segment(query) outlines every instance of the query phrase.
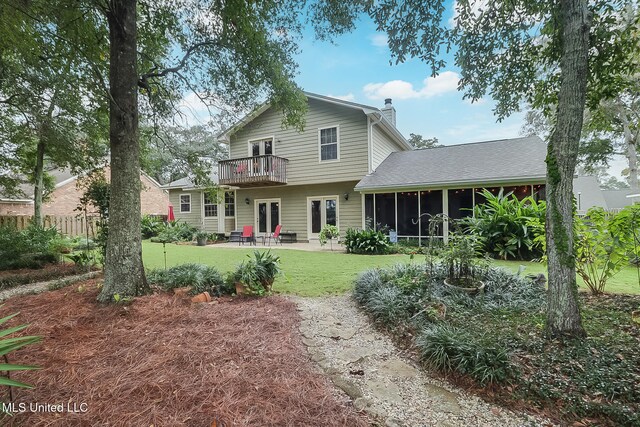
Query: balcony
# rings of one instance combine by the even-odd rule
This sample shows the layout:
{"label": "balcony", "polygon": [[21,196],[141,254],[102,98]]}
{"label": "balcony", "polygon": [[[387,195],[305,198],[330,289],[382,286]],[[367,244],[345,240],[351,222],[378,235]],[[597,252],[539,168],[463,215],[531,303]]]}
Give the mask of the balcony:
{"label": "balcony", "polygon": [[253,157],[239,158],[220,161],[218,175],[220,184],[240,187],[244,188],[287,184],[287,167],[288,159],[283,158],[270,155],[262,155]]}

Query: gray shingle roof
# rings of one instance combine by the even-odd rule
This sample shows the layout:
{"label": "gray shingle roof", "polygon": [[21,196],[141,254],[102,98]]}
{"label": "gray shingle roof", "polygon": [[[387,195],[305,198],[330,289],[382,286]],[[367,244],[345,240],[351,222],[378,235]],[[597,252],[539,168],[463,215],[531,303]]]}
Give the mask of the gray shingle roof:
{"label": "gray shingle roof", "polygon": [[[178,188],[182,189],[191,188],[195,188],[192,178],[186,177],[171,182],[162,186],[162,188],[167,189],[173,189]],[[217,163],[213,168],[209,175],[209,177],[214,184],[218,184],[219,180],[218,178]]]}
{"label": "gray shingle roof", "polygon": [[378,167],[374,172],[364,177],[356,186],[356,190],[378,189],[400,187],[438,186],[461,185],[479,183],[505,183],[530,180],[544,180],[546,175],[546,145],[539,137],[529,137],[454,145],[435,148],[391,153]]}

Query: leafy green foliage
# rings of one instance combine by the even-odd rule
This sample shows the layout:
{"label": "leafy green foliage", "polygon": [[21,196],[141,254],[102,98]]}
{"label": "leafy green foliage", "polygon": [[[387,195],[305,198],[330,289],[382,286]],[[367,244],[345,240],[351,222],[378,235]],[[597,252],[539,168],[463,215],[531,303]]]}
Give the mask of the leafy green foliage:
{"label": "leafy green foliage", "polygon": [[327,242],[339,237],[339,230],[335,225],[326,224],[321,230],[319,234],[319,242],[323,247]]}
{"label": "leafy green foliage", "polygon": [[49,263],[54,263],[59,261],[61,252],[67,247],[60,235],[55,227],[47,228],[38,227],[31,225],[21,231],[11,227],[3,227],[0,231],[0,270],[5,270],[25,268],[39,268]]}
{"label": "leafy green foliage", "polygon": [[479,252],[477,239],[471,236],[455,232],[451,232],[446,248],[442,253],[442,260],[447,269],[448,275],[448,279],[457,286],[470,287],[479,280],[484,273],[487,267],[483,261],[478,259]]}
{"label": "leafy green foliage", "polygon": [[168,243],[179,241],[183,241],[187,242],[193,240],[198,231],[198,228],[182,221],[177,220],[175,221],[171,221],[158,227],[159,231],[156,236],[151,238],[151,242]]}
{"label": "leafy green foliage", "polygon": [[262,296],[269,292],[277,275],[281,273],[280,264],[280,257],[271,253],[271,251],[261,252],[256,250],[252,254],[246,254],[250,259],[239,264],[234,271],[228,274],[226,281],[227,285],[233,287],[237,283],[244,285],[249,295]]}
{"label": "leafy green foliage", "polygon": [[[13,352],[17,350],[40,341],[42,337],[36,336],[23,336],[7,338],[7,336],[26,329],[29,325],[24,323],[23,325],[16,326],[0,330],[0,356],[6,357]],[[0,363],[0,371],[8,373],[0,378],[0,385],[11,387],[32,388],[32,386],[12,379],[10,377],[9,372],[18,371],[40,369],[36,366],[24,365],[18,365],[6,363]],[[0,319],[0,325],[5,323],[19,314],[18,312]]]}
{"label": "leafy green foliage", "polygon": [[141,228],[142,238],[146,239],[157,236],[161,232],[163,228],[163,221],[155,216],[147,215],[143,215],[141,219]]}
{"label": "leafy green foliage", "polygon": [[435,325],[422,330],[416,340],[416,345],[420,351],[422,360],[431,367],[445,372],[454,371],[469,375],[474,378],[481,384],[501,383],[506,381],[514,375],[514,370],[510,362],[510,355],[506,349],[493,347],[494,343],[481,339],[454,327],[446,325]]}
{"label": "leafy green foliage", "polygon": [[532,197],[526,197],[520,201],[513,193],[504,195],[502,190],[496,195],[485,189],[480,193],[485,199],[484,203],[475,205],[472,217],[465,218],[463,222],[470,233],[481,239],[484,252],[503,259],[526,259],[539,258],[542,254],[541,249],[529,224],[532,220],[544,223],[546,208],[545,202],[538,202]]}
{"label": "leafy green foliage", "polygon": [[165,270],[161,269],[148,270],[147,274],[147,278],[150,283],[157,285],[166,290],[190,286],[191,289],[190,294],[195,295],[207,291],[213,296],[219,296],[232,293],[232,289],[225,285],[222,275],[213,267],[200,264],[182,264]]}
{"label": "leafy green foliage", "polygon": [[382,232],[371,229],[360,230],[351,228],[349,228],[346,232],[344,243],[348,253],[361,254],[375,254],[373,255],[389,253],[390,248],[389,237]]}
{"label": "leafy green foliage", "polygon": [[[607,281],[629,263],[628,253],[624,243],[633,240],[633,224],[629,224],[630,217],[626,214],[609,214],[601,208],[597,207],[589,210],[585,218],[578,218],[573,222],[576,230],[576,244],[577,250],[576,271],[593,294],[601,294],[605,289]],[[640,224],[639,219],[636,225]]]}

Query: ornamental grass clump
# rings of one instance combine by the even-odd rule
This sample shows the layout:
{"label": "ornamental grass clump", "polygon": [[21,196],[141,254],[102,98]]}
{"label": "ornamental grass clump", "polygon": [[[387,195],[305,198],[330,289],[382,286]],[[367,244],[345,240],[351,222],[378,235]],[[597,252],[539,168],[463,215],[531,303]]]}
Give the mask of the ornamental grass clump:
{"label": "ornamental grass clump", "polygon": [[147,272],[147,280],[152,284],[159,286],[165,290],[170,290],[182,287],[191,287],[190,294],[195,295],[206,291],[212,296],[219,296],[231,293],[231,289],[225,285],[222,275],[213,267],[201,264],[195,264],[189,263],[172,267],[166,270],[160,269],[151,270]]}
{"label": "ornamental grass clump", "polygon": [[422,330],[416,340],[416,345],[420,351],[422,361],[430,367],[446,372],[455,372],[471,376],[481,384],[489,384],[506,381],[515,374],[510,361],[510,356],[507,350],[499,347],[496,343],[491,343],[487,338],[474,336],[462,330],[449,325],[434,325]]}

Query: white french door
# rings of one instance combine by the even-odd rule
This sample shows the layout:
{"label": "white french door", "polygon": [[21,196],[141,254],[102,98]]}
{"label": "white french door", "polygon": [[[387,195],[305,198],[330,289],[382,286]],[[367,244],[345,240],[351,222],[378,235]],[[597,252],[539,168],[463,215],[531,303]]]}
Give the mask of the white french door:
{"label": "white french door", "polygon": [[317,239],[322,228],[326,225],[331,225],[338,226],[338,196],[320,196],[316,197],[307,197],[308,229],[308,239]]}
{"label": "white french door", "polygon": [[254,227],[256,235],[266,235],[274,232],[278,224],[280,224],[281,212],[281,199],[256,199],[254,203],[254,214],[255,222]]}

